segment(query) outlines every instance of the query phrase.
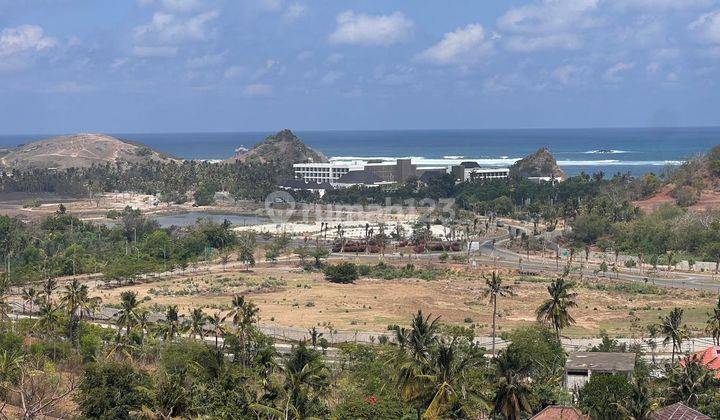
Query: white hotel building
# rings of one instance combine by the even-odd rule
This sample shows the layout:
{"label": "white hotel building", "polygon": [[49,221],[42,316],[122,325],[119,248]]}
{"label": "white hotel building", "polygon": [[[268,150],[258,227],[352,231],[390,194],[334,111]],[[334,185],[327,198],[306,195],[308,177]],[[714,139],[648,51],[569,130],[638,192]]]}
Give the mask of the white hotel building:
{"label": "white hotel building", "polygon": [[362,170],[364,166],[334,163],[301,163],[293,165],[295,178],[309,182],[323,182],[334,183],[349,171]]}

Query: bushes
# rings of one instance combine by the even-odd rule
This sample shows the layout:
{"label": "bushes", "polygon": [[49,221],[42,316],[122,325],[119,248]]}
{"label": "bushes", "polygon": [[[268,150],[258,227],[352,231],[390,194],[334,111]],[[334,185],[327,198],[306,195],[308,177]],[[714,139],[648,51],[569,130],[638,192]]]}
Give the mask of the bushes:
{"label": "bushes", "polygon": [[617,409],[617,405],[621,404],[631,396],[632,392],[632,387],[625,376],[620,375],[598,374],[594,374],[579,392],[578,398],[579,405],[583,411],[590,414],[592,418],[599,418],[611,420],[623,418]]}
{"label": "bushes", "polygon": [[353,263],[346,262],[336,265],[329,265],[325,267],[324,272],[326,279],[332,282],[345,284],[353,282],[359,278],[359,274],[357,265]]}

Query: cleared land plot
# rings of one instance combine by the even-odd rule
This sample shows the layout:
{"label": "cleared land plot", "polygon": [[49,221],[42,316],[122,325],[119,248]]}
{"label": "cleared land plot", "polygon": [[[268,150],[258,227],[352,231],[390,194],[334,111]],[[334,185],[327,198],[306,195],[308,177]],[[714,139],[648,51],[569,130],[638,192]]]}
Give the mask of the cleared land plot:
{"label": "cleared land plot", "polygon": [[[474,327],[477,335],[489,335],[492,309],[481,293],[485,285],[481,270],[470,272],[461,265],[435,263],[432,267],[449,271],[435,280],[412,278],[390,280],[362,278],[355,283],[346,285],[330,283],[318,272],[306,272],[295,266],[279,263],[275,266],[255,268],[247,272],[233,268],[221,273],[195,275],[190,272],[154,282],[93,291],[107,304],[118,303],[121,291],[135,290],[144,307],[160,311],[167,305],[178,305],[182,313],[198,306],[206,308],[208,312],[228,310],[233,294],[244,293],[260,307],[261,323],[306,328],[331,324],[335,329],[383,332],[391,324],[405,325],[410,316],[418,310],[441,317],[444,322]],[[601,329],[618,336],[639,336],[645,325],[655,322],[674,307],[685,308],[685,321],[695,334],[702,332],[707,314],[718,299],[713,293],[674,289],[602,279],[579,283],[576,289],[578,307],[571,312],[578,324],[564,332],[570,337],[595,337]],[[546,288],[550,279],[539,277],[525,278],[508,271],[502,271],[504,280],[513,285],[517,295],[499,300],[499,318],[500,332],[535,322],[535,310],[547,296]]]}

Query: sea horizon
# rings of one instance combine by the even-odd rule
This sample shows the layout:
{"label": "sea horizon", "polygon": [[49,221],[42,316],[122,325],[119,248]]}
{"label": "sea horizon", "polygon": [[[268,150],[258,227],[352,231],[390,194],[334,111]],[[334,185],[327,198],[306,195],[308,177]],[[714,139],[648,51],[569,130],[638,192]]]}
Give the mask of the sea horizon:
{"label": "sea horizon", "polygon": [[[410,158],[421,167],[445,166],[465,161],[477,161],[481,166],[496,167],[508,166],[541,147],[548,148],[568,175],[601,171],[608,175],[629,172],[637,176],[649,172],[662,172],[665,167],[677,166],[690,157],[706,151],[720,142],[720,127],[703,126],[699,127],[642,127],[558,128],[476,129],[307,130],[293,130],[306,144],[336,161],[349,161],[375,159],[387,160]],[[276,131],[219,132],[140,133],[106,133],[119,138],[138,142],[182,159],[205,160],[227,159],[240,147],[251,147]],[[63,134],[20,134],[16,135],[0,135],[0,147],[11,147]]]}

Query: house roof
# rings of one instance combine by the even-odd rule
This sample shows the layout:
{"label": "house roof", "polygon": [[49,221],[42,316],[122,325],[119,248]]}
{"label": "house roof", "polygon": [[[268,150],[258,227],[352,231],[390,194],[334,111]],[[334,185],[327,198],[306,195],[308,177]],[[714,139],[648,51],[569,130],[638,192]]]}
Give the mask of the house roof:
{"label": "house roof", "polygon": [[571,371],[584,370],[588,370],[606,372],[629,372],[634,370],[636,355],[632,353],[586,352],[576,352],[569,355],[566,362],[566,370]]}
{"label": "house roof", "polygon": [[[720,346],[711,346],[706,349],[702,351],[693,354],[689,356],[690,359],[696,361],[703,366],[709,370],[716,371],[716,378],[720,379]],[[684,366],[684,360],[679,363]]]}
{"label": "house roof", "polygon": [[679,402],[660,409],[650,415],[650,420],[711,420],[711,417],[705,415]]}
{"label": "house roof", "polygon": [[466,162],[461,162],[460,165],[467,169],[468,168],[479,168],[480,166],[477,162],[473,161],[464,161]]}
{"label": "house roof", "polygon": [[590,417],[582,413],[578,408],[562,406],[548,406],[530,419],[532,420],[589,420]]}
{"label": "house roof", "polygon": [[371,185],[383,182],[381,178],[374,173],[369,171],[363,170],[358,171],[350,171],[345,174],[336,181],[336,183],[343,184],[360,184]]}

